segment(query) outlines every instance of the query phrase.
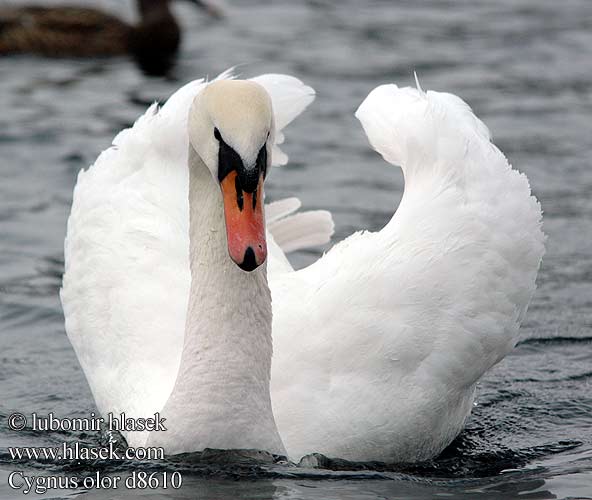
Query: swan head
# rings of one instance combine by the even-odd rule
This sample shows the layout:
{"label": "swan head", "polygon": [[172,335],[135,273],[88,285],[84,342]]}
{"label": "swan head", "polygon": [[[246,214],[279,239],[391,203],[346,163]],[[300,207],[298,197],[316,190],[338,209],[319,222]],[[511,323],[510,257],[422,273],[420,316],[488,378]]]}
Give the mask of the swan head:
{"label": "swan head", "polygon": [[265,233],[263,185],[270,165],[274,131],[274,124],[271,100],[264,88],[255,82],[239,80],[221,80],[210,83],[195,99],[190,110],[188,125],[190,143],[221,188],[222,195],[229,255],[234,262],[245,271],[252,271],[265,262],[267,251]]}

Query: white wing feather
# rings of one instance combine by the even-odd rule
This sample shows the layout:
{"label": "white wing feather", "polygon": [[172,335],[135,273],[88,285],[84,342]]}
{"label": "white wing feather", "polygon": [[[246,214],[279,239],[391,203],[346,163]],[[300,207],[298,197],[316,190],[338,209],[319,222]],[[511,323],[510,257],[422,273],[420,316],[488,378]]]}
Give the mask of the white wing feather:
{"label": "white wing feather", "polygon": [[291,197],[269,203],[265,205],[265,214],[266,224],[268,225],[294,213],[301,207],[301,201],[296,197]]}
{"label": "white wing feather", "polygon": [[490,141],[488,130],[463,101],[452,95],[386,85],[374,90],[356,112],[373,146],[388,162],[401,165],[405,176],[405,193],[397,211],[387,226],[378,233],[357,233],[334,247],[327,255],[304,270],[271,277],[274,309],[274,356],[272,378],[273,407],[280,432],[291,458],[315,451],[344,458],[393,461],[417,460],[431,457],[443,449],[460,431],[471,407],[475,384],[486,370],[502,359],[515,344],[519,326],[535,287],[535,279],[544,249],[540,206],[531,193],[526,177],[511,168],[504,156]]}
{"label": "white wing feather", "polygon": [[288,75],[276,74],[266,74],[251,79],[264,87],[271,97],[274,114],[276,131],[275,144],[272,154],[272,159],[273,165],[278,166],[285,165],[288,161],[288,157],[277,145],[284,143],[284,136],[282,130],[314,100],[315,96],[315,91],[310,87],[305,85],[298,79]]}
{"label": "white wing feather", "polygon": [[273,235],[275,241],[286,254],[297,250],[315,247],[323,245],[329,242],[334,230],[334,223],[330,212],[323,210],[310,211],[302,212],[280,219],[268,224],[268,229]]}

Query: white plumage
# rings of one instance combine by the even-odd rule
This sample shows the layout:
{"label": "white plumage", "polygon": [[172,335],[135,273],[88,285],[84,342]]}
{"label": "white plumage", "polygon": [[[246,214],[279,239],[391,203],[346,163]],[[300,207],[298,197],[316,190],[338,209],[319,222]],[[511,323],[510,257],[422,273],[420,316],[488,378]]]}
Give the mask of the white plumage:
{"label": "white plumage", "polygon": [[[385,85],[373,90],[356,112],[372,145],[387,161],[403,167],[406,191],[395,215],[382,231],[357,233],[338,244],[311,266],[294,272],[279,247],[285,251],[325,242],[334,230],[327,212],[295,214],[300,202],[289,199],[267,206],[269,238],[268,277],[273,299],[273,354],[271,389],[274,416],[288,455],[294,460],[311,451],[353,460],[409,461],[434,457],[458,434],[470,412],[476,381],[512,349],[531,296],[544,247],[539,203],[531,195],[526,177],[511,169],[503,154],[490,142],[488,130],[464,102],[454,95]],[[173,388],[181,356],[190,285],[187,150],[187,114],[193,98],[207,83],[198,80],[180,89],[160,111],[154,106],[131,129],[122,132],[89,170],[79,174],[65,247],[66,269],[62,294],[67,330],[100,410],[147,416],[162,409]],[[275,144],[283,142],[281,130],[312,101],[313,91],[287,75],[265,75],[256,79],[271,95],[276,126]],[[127,435],[131,445],[145,444],[146,435]],[[274,146],[273,162],[285,163],[286,157]]]}
{"label": "white plumage", "polygon": [[376,233],[357,233],[337,245],[313,265],[290,275],[270,276],[274,308],[273,326],[275,353],[272,376],[273,407],[280,433],[290,454],[296,456],[312,451],[355,460],[409,461],[429,458],[440,452],[460,431],[471,408],[475,385],[481,376],[515,346],[519,326],[535,287],[535,279],[544,249],[540,205],[531,195],[527,178],[511,168],[504,156],[490,141],[488,130],[464,102],[454,95],[386,85],[374,89],[356,112],[374,148],[389,162],[403,166],[406,190],[398,210],[384,229]]}

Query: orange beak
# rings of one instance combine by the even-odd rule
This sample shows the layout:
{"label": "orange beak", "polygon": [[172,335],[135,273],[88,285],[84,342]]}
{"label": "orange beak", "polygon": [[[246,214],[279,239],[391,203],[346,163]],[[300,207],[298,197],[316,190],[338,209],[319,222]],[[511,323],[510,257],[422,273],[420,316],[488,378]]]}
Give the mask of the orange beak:
{"label": "orange beak", "polygon": [[252,271],[264,263],[267,256],[265,225],[263,201],[263,175],[260,176],[256,189],[251,194],[243,191],[236,171],[230,171],[220,183],[223,199],[228,248],[230,257],[240,268],[246,271]]}

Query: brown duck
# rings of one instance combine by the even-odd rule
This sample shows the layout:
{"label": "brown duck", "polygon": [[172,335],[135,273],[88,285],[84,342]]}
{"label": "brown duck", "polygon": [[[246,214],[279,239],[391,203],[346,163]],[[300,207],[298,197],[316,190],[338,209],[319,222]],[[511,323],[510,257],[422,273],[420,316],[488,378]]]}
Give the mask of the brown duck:
{"label": "brown duck", "polygon": [[[112,15],[96,9],[70,6],[58,6],[0,7],[0,55],[19,54],[35,54],[50,57],[89,57],[131,54],[146,73],[153,74],[164,74],[173,66],[180,43],[181,35],[180,29],[170,9],[170,0],[137,0],[140,22],[134,27]],[[220,12],[209,3],[203,0],[188,0],[206,10],[211,16],[220,17]]]}

